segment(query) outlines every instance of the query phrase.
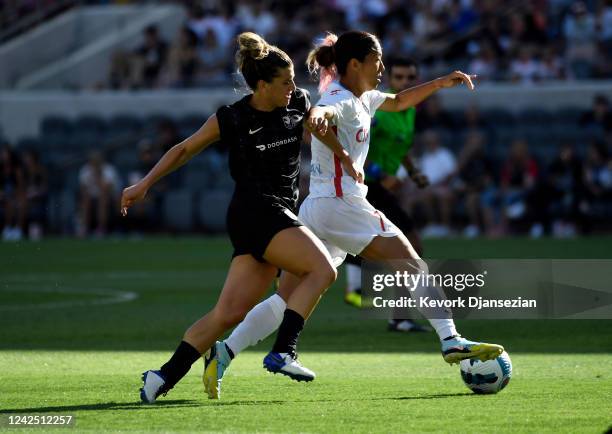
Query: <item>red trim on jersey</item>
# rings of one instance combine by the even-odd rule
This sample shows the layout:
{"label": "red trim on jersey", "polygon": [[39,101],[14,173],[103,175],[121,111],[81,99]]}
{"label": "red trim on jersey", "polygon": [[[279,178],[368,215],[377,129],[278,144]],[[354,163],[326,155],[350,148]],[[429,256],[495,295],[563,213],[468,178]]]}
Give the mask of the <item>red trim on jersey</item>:
{"label": "red trim on jersey", "polygon": [[386,231],[383,218],[378,210],[377,210],[373,213],[378,216],[380,220],[381,229],[384,231]]}
{"label": "red trim on jersey", "polygon": [[[335,174],[334,180],[335,192],[337,197],[343,197],[343,192],[342,187],[341,180],[343,173],[342,165],[338,156],[334,154],[334,158]],[[332,128],[333,132],[337,135],[337,126],[333,125]]]}
{"label": "red trim on jersey", "polygon": [[334,180],[335,192],[337,197],[342,197],[343,195],[342,187],[341,183],[342,173],[343,173],[341,164],[340,160],[337,155],[334,154],[335,174]]}

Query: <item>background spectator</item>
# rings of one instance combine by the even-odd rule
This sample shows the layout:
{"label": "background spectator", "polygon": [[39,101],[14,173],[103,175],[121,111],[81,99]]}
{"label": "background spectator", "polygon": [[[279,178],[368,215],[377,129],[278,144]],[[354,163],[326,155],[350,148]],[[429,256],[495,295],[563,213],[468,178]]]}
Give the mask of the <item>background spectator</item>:
{"label": "background spectator", "polygon": [[546,173],[537,186],[528,196],[527,201],[534,223],[531,228],[532,237],[538,237],[544,233],[551,233],[557,237],[570,237],[575,235],[577,225],[581,222],[579,206],[583,190],[582,163],[570,144],[563,144],[560,148],[557,156],[549,166]]}
{"label": "background spectator", "polygon": [[[584,181],[585,193],[580,206],[582,211],[588,216],[593,216],[597,214],[600,207],[604,208],[604,216],[605,214],[605,208],[612,204],[612,160],[606,147],[602,142],[595,142],[590,145],[587,152],[584,168]],[[584,229],[589,232],[592,228],[590,226]]]}
{"label": "background spectator", "polygon": [[77,236],[86,237],[92,229],[95,237],[102,237],[107,234],[109,227],[109,217],[112,209],[116,207],[121,184],[117,171],[113,165],[106,162],[101,152],[95,151],[90,154],[89,161],[80,169],[79,176],[80,193],[79,198],[80,220],[77,226]]}
{"label": "background spectator", "polygon": [[517,139],[512,144],[509,153],[509,155],[502,168],[500,181],[502,213],[501,230],[505,233],[508,228],[508,221],[521,219],[525,214],[526,208],[526,199],[532,188],[534,188],[538,175],[538,166],[535,160],[530,155],[527,141],[523,139]]}
{"label": "background spectator", "polygon": [[419,162],[422,173],[428,178],[430,183],[429,187],[422,190],[414,191],[407,207],[422,206],[428,224],[423,231],[423,236],[438,237],[450,235],[452,206],[454,197],[450,185],[456,170],[456,160],[451,151],[440,145],[440,140],[438,134],[432,130],[428,130],[423,135],[424,151]]}
{"label": "background spectator", "polygon": [[6,143],[0,150],[0,206],[4,215],[2,238],[6,241],[17,241],[21,239],[25,225],[25,184],[23,167],[17,153]]}
{"label": "background spectator", "polygon": [[166,60],[167,50],[167,45],[165,41],[161,40],[156,26],[148,26],[144,31],[144,43],[136,52],[138,63],[138,83],[145,88],[151,88],[156,87],[158,76]]}
{"label": "background spectator", "polygon": [[39,240],[43,234],[43,229],[47,220],[48,173],[46,167],[41,163],[39,155],[35,150],[26,150],[23,154],[24,184],[25,190],[25,201],[28,237],[32,240]]}
{"label": "background spectator", "polygon": [[468,219],[468,224],[463,231],[464,236],[471,238],[478,236],[481,232],[481,227],[487,235],[492,231],[494,220],[490,206],[483,206],[483,202],[488,204],[495,193],[494,178],[494,164],[486,155],[484,149],[485,135],[475,130],[467,134],[464,145],[458,157],[457,172],[457,179],[454,186],[455,192],[463,198]]}

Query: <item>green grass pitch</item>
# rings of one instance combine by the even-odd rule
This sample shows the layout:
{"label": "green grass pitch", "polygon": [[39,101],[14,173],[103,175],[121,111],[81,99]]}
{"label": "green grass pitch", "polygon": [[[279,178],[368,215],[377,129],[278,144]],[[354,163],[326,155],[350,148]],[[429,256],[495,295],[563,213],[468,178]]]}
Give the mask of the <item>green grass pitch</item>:
{"label": "green grass pitch", "polygon": [[[213,306],[225,276],[231,250],[226,238],[181,238],[87,242],[68,240],[50,240],[39,243],[0,244],[0,431],[16,431],[6,425],[9,416],[28,414],[46,415],[71,414],[77,418],[73,429],[98,431],[311,432],[484,432],[532,432],[603,433],[612,425],[612,320],[501,321],[460,321],[457,326],[466,337],[504,344],[512,359],[514,370],[510,385],[497,396],[473,395],[461,382],[457,366],[446,366],[439,353],[439,346],[433,334],[405,335],[388,333],[380,320],[365,320],[361,313],[342,303],[342,279],[327,293],[303,333],[300,345],[301,360],[319,375],[310,385],[266,373],[261,367],[262,357],[271,344],[271,338],[238,357],[226,374],[221,401],[209,401],[204,395],[200,377],[203,363],[197,362],[186,378],[156,404],[149,406],[139,404],[140,372],[158,367],[169,357],[187,326]],[[427,256],[441,258],[611,258],[612,238],[601,237],[573,240],[431,241],[425,244]]]}

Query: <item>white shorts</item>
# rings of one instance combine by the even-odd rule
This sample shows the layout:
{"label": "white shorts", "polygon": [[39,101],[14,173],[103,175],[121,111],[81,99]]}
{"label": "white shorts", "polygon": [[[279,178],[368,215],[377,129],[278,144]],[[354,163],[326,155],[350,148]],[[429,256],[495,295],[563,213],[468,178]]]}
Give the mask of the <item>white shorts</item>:
{"label": "white shorts", "polygon": [[353,196],[345,197],[321,197],[315,198],[307,197],[302,204],[299,211],[299,220],[319,237],[328,250],[336,267],[342,263],[348,253],[358,255],[365,249],[376,236],[389,237],[398,236],[401,232],[386,216],[371,205],[365,198]]}

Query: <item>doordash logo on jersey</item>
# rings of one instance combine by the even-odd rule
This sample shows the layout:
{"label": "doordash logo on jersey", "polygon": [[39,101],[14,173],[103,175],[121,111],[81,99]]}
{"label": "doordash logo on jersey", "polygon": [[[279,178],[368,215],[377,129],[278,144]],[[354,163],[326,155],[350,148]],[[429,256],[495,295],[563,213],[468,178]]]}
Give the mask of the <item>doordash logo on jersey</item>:
{"label": "doordash logo on jersey", "polygon": [[361,143],[366,142],[369,136],[369,129],[361,128],[356,134],[356,139],[358,143]]}
{"label": "doordash logo on jersey", "polygon": [[273,148],[284,145],[290,143],[296,142],[298,140],[297,136],[292,136],[292,137],[274,142],[264,145],[257,145],[256,147],[258,150],[263,151],[267,149]]}

